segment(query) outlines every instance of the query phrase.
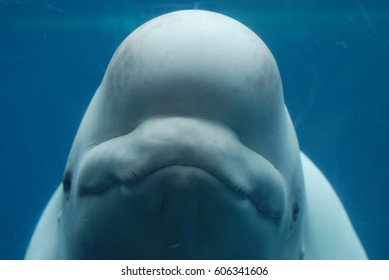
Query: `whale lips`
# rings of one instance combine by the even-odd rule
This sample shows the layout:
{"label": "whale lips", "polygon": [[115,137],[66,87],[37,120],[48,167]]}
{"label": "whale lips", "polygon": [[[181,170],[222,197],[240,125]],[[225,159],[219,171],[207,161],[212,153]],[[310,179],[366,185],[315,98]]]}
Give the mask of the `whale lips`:
{"label": "whale lips", "polygon": [[238,194],[251,200],[261,212],[271,217],[276,218],[281,214],[284,203],[284,181],[278,170],[267,160],[242,144],[235,133],[224,125],[203,120],[184,118],[163,118],[149,120],[141,124],[131,133],[108,140],[91,148],[82,159],[77,181],[80,193],[84,195],[103,191],[118,183],[129,185],[134,182],[157,171],[170,166],[192,166],[203,170],[217,178],[225,185]]}

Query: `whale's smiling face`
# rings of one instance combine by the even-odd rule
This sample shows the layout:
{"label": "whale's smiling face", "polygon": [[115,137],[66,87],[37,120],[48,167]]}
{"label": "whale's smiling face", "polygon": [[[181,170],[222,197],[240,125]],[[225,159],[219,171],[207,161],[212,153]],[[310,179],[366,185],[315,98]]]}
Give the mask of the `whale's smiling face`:
{"label": "whale's smiling face", "polygon": [[304,198],[304,193],[297,140],[283,103],[281,82],[276,64],[270,52],[259,38],[244,26],[224,16],[202,11],[183,11],[158,18],[139,28],[122,43],[112,60],[102,83],[90,105],[81,125],[70,155],[63,182],[63,231],[69,258],[132,259],[178,259],[299,258],[301,253],[301,220]]}

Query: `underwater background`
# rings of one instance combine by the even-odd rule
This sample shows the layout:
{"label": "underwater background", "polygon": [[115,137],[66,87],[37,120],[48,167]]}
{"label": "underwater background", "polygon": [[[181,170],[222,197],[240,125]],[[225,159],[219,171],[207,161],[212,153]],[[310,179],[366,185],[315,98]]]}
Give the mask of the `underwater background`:
{"label": "underwater background", "polygon": [[285,101],[294,122],[302,150],[318,165],[338,192],[370,259],[389,259],[389,112],[389,0],[274,0],[264,1],[234,0],[188,1],[179,0],[165,1],[138,0],[134,1],[94,0],[79,1],[63,0],[0,0],[0,235],[0,259],[22,259],[29,239],[43,209],[62,177],[68,153],[84,112],[101,80],[110,59],[120,42],[137,27],[148,20],[165,13],[185,9],[205,9],[225,14],[243,23],[257,33],[270,48],[277,61],[283,82]]}

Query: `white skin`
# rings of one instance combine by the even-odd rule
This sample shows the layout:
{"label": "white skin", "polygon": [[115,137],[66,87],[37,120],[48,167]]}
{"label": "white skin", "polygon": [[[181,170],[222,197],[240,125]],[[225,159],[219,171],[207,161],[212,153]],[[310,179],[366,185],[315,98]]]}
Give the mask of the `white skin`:
{"label": "white skin", "polygon": [[281,82],[276,64],[269,50],[253,32],[234,20],[214,13],[199,11],[185,11],[167,15],[149,22],[138,29],[123,42],[113,57],[103,81],[90,105],[81,125],[71,152],[65,174],[62,222],[66,241],[66,258],[235,258],[298,258],[303,255],[300,237],[304,193],[298,145],[288,114],[283,103]]}
{"label": "white skin", "polygon": [[[304,182],[297,139],[288,113],[284,104],[281,80],[275,60],[263,41],[246,27],[231,18],[205,11],[181,11],[157,18],[143,25],[126,38],[113,56],[103,80],[91,102],[79,128],[66,166],[64,179],[36,230],[27,258],[95,259],[297,259],[303,257],[304,247],[302,234],[304,217],[306,210]],[[41,231],[48,237],[44,246]]]}

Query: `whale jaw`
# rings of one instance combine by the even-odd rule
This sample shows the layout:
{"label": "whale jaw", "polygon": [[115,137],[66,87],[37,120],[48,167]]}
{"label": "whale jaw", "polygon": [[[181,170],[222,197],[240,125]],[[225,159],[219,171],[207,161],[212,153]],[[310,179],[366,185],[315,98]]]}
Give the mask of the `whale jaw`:
{"label": "whale jaw", "polygon": [[[203,120],[183,118],[165,118],[147,121],[129,134],[112,139],[91,148],[81,161],[79,172],[74,175],[74,186],[67,202],[69,208],[77,212],[70,222],[74,223],[77,232],[69,241],[75,259],[93,258],[136,259],[195,259],[274,258],[273,253],[279,251],[274,248],[280,241],[285,212],[285,186],[282,177],[270,162],[243,145],[232,131],[222,125]],[[185,130],[188,135],[176,134]]]}
{"label": "whale jaw", "polygon": [[[171,166],[159,170],[129,185],[116,185],[99,194],[81,197],[79,202],[87,200],[88,210],[82,211],[74,222],[79,230],[69,245],[79,250],[72,250],[74,259],[237,259],[265,259],[274,258],[272,249],[276,244],[279,222],[261,214],[250,200],[235,193],[214,176],[199,168],[188,166]],[[103,203],[112,204],[101,207]]]}

